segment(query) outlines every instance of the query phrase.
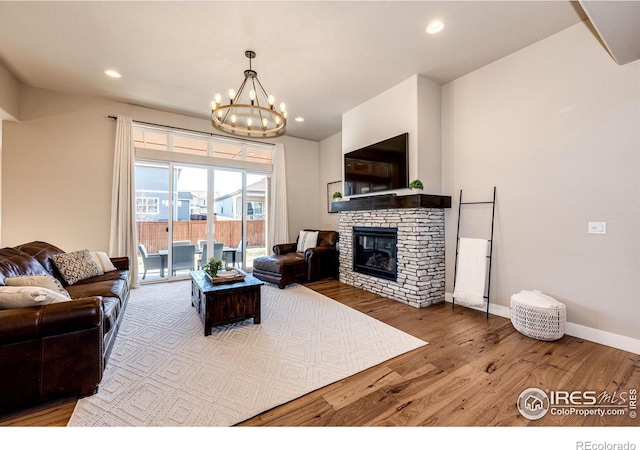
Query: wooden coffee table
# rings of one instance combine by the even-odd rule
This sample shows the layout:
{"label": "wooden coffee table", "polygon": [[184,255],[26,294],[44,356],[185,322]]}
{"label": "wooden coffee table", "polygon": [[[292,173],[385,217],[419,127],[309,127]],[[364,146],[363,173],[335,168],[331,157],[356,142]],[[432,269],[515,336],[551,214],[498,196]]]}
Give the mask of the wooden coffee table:
{"label": "wooden coffee table", "polygon": [[204,325],[204,336],[211,335],[211,328],[217,326],[253,318],[253,324],[259,324],[261,319],[261,287],[264,283],[255,278],[250,274],[246,274],[244,281],[215,284],[207,277],[203,270],[190,271],[192,282],[192,304],[197,310]]}

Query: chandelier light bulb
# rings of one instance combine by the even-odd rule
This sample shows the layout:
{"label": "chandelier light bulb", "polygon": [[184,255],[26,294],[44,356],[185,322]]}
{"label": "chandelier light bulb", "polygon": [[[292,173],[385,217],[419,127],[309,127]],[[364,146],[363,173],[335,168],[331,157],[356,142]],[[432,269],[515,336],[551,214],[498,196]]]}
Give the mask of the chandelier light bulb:
{"label": "chandelier light bulb", "polygon": [[273,106],[273,105],[275,101],[275,97],[273,95],[269,95],[268,97],[268,101],[269,105]]}
{"label": "chandelier light bulb", "polygon": [[214,100],[212,100],[210,104],[212,110],[215,110],[217,107],[217,102]]}
{"label": "chandelier light bulb", "polygon": [[247,127],[250,128],[251,128],[252,124],[252,120],[251,118],[247,118]]}
{"label": "chandelier light bulb", "polygon": [[236,122],[236,115],[232,115],[231,117],[231,121],[234,126],[235,126]]}
{"label": "chandelier light bulb", "polygon": [[221,100],[221,95],[218,93],[216,93],[214,97],[215,102],[218,104],[220,104]]}
{"label": "chandelier light bulb", "polygon": [[223,110],[218,110],[218,111],[217,115],[220,121],[222,121],[223,114]]}
{"label": "chandelier light bulb", "polygon": [[236,94],[234,89],[230,89],[228,92],[229,97],[231,101],[233,101],[235,97]]}
{"label": "chandelier light bulb", "polygon": [[281,113],[282,111],[283,113],[286,109],[286,105],[285,103],[281,103],[280,106]]}
{"label": "chandelier light bulb", "polygon": [[250,90],[249,95],[251,101],[255,101],[256,97],[256,93],[254,89]]}
{"label": "chandelier light bulb", "polygon": [[281,122],[280,117],[276,116],[275,119],[275,121],[276,125],[280,125]]}
{"label": "chandelier light bulb", "polygon": [[262,119],[263,129],[266,129],[267,127],[268,122],[267,118],[264,118]]}

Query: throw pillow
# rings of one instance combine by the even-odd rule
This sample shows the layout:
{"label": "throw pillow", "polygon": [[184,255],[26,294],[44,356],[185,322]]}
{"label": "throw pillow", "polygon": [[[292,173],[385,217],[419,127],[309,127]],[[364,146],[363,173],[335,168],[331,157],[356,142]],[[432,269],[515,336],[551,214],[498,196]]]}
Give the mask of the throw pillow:
{"label": "throw pillow", "polygon": [[52,256],[53,261],[64,279],[70,286],[80,281],[96,276],[103,275],[103,271],[95,262],[91,257],[89,250],[86,249]]}
{"label": "throw pillow", "polygon": [[111,260],[105,252],[91,251],[90,254],[92,258],[101,269],[104,272],[114,271],[117,270],[113,264]]}
{"label": "throw pillow", "polygon": [[297,246],[297,251],[304,253],[307,249],[312,248],[317,246],[318,234],[320,233],[317,231],[313,231],[303,230],[299,232],[299,236]]}
{"label": "throw pillow", "polygon": [[69,299],[70,299],[70,295],[56,278],[50,275],[33,275],[29,276],[25,275],[23,276],[19,276],[7,278],[4,281],[6,286],[21,286],[42,287],[58,293]]}
{"label": "throw pillow", "polygon": [[0,309],[10,309],[44,305],[52,303],[71,301],[70,299],[65,297],[60,294],[49,289],[33,286],[4,286],[0,288]]}

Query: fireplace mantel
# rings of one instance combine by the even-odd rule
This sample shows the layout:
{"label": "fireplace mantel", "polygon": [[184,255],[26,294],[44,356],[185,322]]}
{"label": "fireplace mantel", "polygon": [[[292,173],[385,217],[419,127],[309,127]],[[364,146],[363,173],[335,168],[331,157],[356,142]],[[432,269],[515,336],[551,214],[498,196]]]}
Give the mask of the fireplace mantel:
{"label": "fireplace mantel", "polygon": [[364,198],[356,198],[346,201],[333,202],[331,205],[331,212],[373,210],[411,208],[451,208],[451,196],[414,194],[401,196],[391,195],[372,196]]}

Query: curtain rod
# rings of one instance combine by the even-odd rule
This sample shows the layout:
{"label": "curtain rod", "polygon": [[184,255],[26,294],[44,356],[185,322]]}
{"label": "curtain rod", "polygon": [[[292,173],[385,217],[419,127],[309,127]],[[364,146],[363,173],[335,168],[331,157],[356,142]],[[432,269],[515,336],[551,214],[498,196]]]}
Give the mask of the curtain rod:
{"label": "curtain rod", "polygon": [[[135,120],[132,119],[132,121],[139,124],[159,127],[177,130],[190,132],[202,134],[212,136],[218,137],[224,139],[232,140],[269,145],[275,145],[271,142],[265,142],[256,140],[246,139],[238,137],[232,137],[214,133],[195,130],[180,127],[165,125],[154,123]],[[106,117],[117,121],[117,116],[111,116],[111,115]]]}

